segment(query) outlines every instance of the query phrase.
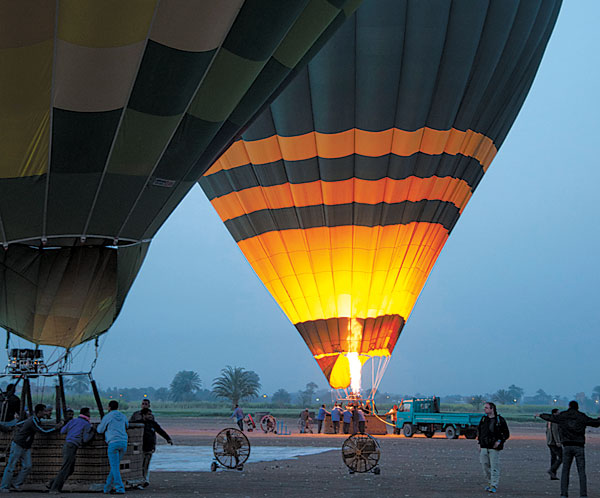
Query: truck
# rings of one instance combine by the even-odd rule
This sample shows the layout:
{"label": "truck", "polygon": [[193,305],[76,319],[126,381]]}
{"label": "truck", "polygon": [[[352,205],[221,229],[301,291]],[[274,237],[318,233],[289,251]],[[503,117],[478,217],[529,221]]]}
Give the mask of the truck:
{"label": "truck", "polygon": [[482,413],[460,413],[440,412],[439,398],[431,397],[427,398],[418,398],[403,400],[396,415],[396,428],[406,437],[411,437],[417,433],[421,433],[430,439],[437,432],[443,431],[448,439],[456,439],[462,435],[468,439],[475,439],[477,435],[477,427],[483,415]]}

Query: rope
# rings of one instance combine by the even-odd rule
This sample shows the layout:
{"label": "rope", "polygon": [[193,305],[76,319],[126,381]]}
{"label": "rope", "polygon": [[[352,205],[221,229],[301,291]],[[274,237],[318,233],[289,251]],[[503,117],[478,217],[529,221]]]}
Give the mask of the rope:
{"label": "rope", "polygon": [[390,426],[396,428],[396,425],[389,422],[388,422],[380,417],[376,413],[372,412],[372,416],[373,415],[379,420],[385,424]]}

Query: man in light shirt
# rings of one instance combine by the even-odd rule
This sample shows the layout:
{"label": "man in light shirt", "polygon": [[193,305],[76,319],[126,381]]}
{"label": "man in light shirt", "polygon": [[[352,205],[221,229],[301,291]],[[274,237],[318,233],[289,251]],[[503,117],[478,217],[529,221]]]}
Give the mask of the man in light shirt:
{"label": "man in light shirt", "polygon": [[104,433],[106,442],[108,445],[107,453],[110,466],[110,472],[107,478],[104,488],[104,493],[109,494],[114,487],[115,494],[126,494],[120,472],[120,462],[126,451],[128,438],[127,433],[127,429],[129,425],[127,418],[118,409],[119,405],[116,400],[109,401],[109,412],[105,415],[97,429],[97,433]]}

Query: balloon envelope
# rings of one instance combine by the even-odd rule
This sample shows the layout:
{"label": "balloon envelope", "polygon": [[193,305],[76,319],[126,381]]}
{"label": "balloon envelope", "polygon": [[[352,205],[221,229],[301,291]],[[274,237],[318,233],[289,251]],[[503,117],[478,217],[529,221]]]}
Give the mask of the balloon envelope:
{"label": "balloon envelope", "polygon": [[507,134],[531,86],[560,8],[560,0],[505,1],[397,0],[367,0],[328,43],[320,53],[199,181],[203,189],[261,280],[301,334],[333,388],[346,388],[351,380],[348,352],[368,357],[389,356],[444,243]]}
{"label": "balloon envelope", "polygon": [[[110,259],[115,281],[132,283],[130,253],[135,253],[137,272],[151,238],[210,163],[209,159],[233,138],[299,64],[305,62],[312,46],[340,25],[359,0],[292,0],[283,8],[278,0],[220,0],[216,2],[190,2],[186,0],[56,0],[0,0],[0,242],[10,254],[5,254],[4,264],[19,264],[26,250],[40,272],[53,270],[51,264],[77,257],[76,270],[68,270],[69,280],[77,276],[70,288],[63,281],[60,294],[64,296],[80,288],[79,278],[94,283],[97,257]],[[17,309],[0,309],[0,325],[37,343],[71,346],[105,331],[121,306],[113,308],[112,318],[90,322],[66,333],[62,328],[62,307],[51,307],[58,315],[56,320],[45,320],[43,331],[24,325],[24,307],[31,317],[44,315],[47,310],[31,310],[33,295],[17,293],[12,302]],[[64,317],[95,315],[105,309],[105,292],[101,292],[97,302],[69,308]],[[32,278],[38,297],[44,282],[56,281],[62,270],[49,280],[29,268],[21,277]],[[113,301],[128,290],[111,284]],[[15,293],[14,280],[1,281],[9,295]],[[39,257],[40,248],[51,248],[59,252]],[[52,334],[47,330],[51,323],[57,324]],[[121,268],[125,268],[126,278],[120,279]],[[140,246],[127,252],[124,246]]]}

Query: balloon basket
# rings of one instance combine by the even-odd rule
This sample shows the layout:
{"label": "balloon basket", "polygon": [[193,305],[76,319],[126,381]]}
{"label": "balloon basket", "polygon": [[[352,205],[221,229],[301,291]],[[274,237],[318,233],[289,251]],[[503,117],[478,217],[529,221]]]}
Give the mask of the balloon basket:
{"label": "balloon basket", "polygon": [[[107,456],[107,446],[103,439],[103,435],[97,434],[91,442],[84,445],[78,450],[74,472],[62,488],[66,491],[102,491],[110,469]],[[46,484],[54,478],[60,470],[62,465],[62,450],[65,437],[57,432],[45,434],[37,433],[32,449],[32,469],[22,487],[23,491],[42,491],[46,489]],[[130,424],[128,431],[128,444],[126,452],[121,461],[121,474],[126,487],[132,488],[142,484],[145,480],[143,474],[143,454],[142,450],[143,424]],[[9,455],[12,439],[12,433],[0,433],[0,472],[4,471]],[[43,422],[47,427],[51,427],[55,424]],[[18,466],[14,475],[20,470]]]}

